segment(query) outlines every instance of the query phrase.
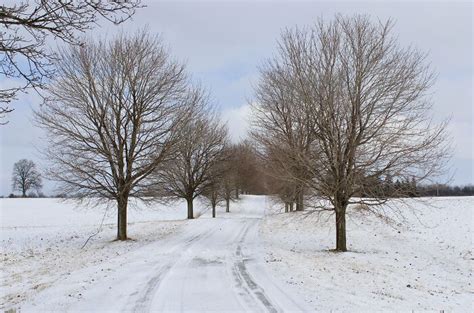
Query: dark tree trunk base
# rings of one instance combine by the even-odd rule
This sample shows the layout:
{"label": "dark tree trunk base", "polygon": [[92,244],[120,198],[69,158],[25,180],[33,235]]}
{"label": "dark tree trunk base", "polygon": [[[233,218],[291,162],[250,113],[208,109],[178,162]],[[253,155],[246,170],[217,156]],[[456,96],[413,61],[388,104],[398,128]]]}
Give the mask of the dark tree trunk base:
{"label": "dark tree trunk base", "polygon": [[186,199],[187,201],[187,218],[190,219],[194,219],[193,208],[193,199]]}
{"label": "dark tree trunk base", "polygon": [[124,241],[128,239],[127,234],[127,216],[128,196],[126,195],[122,195],[118,200],[118,218],[117,222],[118,226],[117,231],[117,240]]}
{"label": "dark tree trunk base", "polygon": [[122,239],[117,238],[113,240],[109,241],[111,242],[124,241],[137,241],[137,240],[133,238],[127,237],[127,238],[122,240]]}
{"label": "dark tree trunk base", "polygon": [[343,250],[345,251],[334,249],[330,249],[326,251],[333,253],[339,253],[348,252],[351,250]]}
{"label": "dark tree trunk base", "polygon": [[341,252],[345,252],[347,251],[346,240],[346,221],[345,214],[346,216],[345,208],[341,209],[336,211],[336,249],[334,250]]}

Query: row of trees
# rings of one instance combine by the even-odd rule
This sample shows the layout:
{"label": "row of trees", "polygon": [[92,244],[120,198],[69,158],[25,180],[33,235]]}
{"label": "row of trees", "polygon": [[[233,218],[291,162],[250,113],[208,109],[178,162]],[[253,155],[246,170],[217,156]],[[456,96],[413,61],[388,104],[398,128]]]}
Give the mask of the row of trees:
{"label": "row of trees", "polygon": [[384,179],[377,178],[370,181],[361,194],[355,195],[362,197],[371,197],[376,196],[380,198],[390,198],[425,197],[448,196],[470,196],[474,195],[474,186],[470,185],[458,186],[454,185],[430,183],[428,184],[418,184],[416,179],[413,177],[410,179],[406,178],[402,180],[397,178],[394,182],[392,175],[388,174]]}
{"label": "row of trees", "polygon": [[[281,190],[281,181],[273,179],[273,177],[266,175],[262,161],[254,148],[247,140],[242,143],[226,147],[219,163],[213,171],[208,171],[209,183],[207,188],[201,188],[202,192],[197,195],[202,195],[209,199],[215,217],[215,209],[218,204],[225,201],[226,212],[230,212],[230,201],[239,198],[239,193],[258,194],[277,194],[284,195]],[[463,196],[474,196],[474,185],[468,185],[461,186],[442,184],[417,185],[415,179],[401,181],[397,179],[394,183],[390,174],[384,179],[376,179],[371,183],[371,193],[358,195],[364,197],[376,194],[380,197],[392,198],[409,197]],[[21,197],[47,197],[40,191],[43,186],[40,171],[32,160],[22,159],[14,164],[12,175],[12,190],[21,192]],[[295,210],[293,199],[289,197],[285,204],[285,212]],[[74,195],[59,194],[54,197],[66,198]],[[175,190],[171,188],[167,196],[175,194]],[[8,197],[12,198],[17,197],[11,193]],[[178,175],[180,171],[174,171]]]}
{"label": "row of trees", "polygon": [[427,185],[417,186],[417,195],[424,197],[428,196],[432,197],[439,196],[474,196],[474,185],[456,186],[452,186],[444,184],[431,184]]}
{"label": "row of trees", "polygon": [[118,227],[117,240],[127,240],[127,209],[130,196],[146,202],[174,197],[186,199],[188,219],[194,218],[193,203],[198,196],[206,196],[212,204],[214,217],[217,204],[224,200],[228,211],[231,198],[245,192],[256,192],[252,179],[258,170],[250,165],[254,158],[249,144],[230,145],[226,126],[222,125],[205,89],[191,80],[183,64],[173,59],[160,39],[141,30],[133,35],[120,35],[113,40],[88,41],[84,46],[73,45],[60,51],[61,58],[56,62],[56,74],[48,87],[48,99],[36,113],[36,123],[46,131],[50,144],[45,157],[51,162],[47,173],[48,177],[60,183],[60,193],[70,195],[79,200],[116,200],[118,211]]}
{"label": "row of trees", "polygon": [[327,22],[320,20],[311,28],[295,28],[284,31],[279,42],[277,55],[266,62],[260,69],[260,79],[255,89],[256,99],[252,104],[254,118],[252,136],[259,145],[259,150],[266,163],[269,174],[276,181],[273,185],[274,190],[286,204],[287,210],[303,210],[305,197],[326,199],[332,206],[319,208],[335,212],[336,251],[346,251],[346,213],[348,205],[354,203],[377,205],[384,203],[389,196],[411,195],[412,188],[397,187],[395,182],[388,188],[383,184],[378,184],[380,179],[389,176],[395,181],[420,183],[441,174],[450,152],[445,140],[446,122],[437,124],[430,119],[430,103],[427,96],[434,81],[434,75],[425,61],[426,55],[413,48],[402,48],[391,34],[393,26],[392,21],[374,23],[366,16],[345,17],[338,14],[334,20]]}
{"label": "row of trees", "polygon": [[[395,181],[415,180],[417,184],[442,173],[449,150],[445,143],[446,123],[436,124],[430,120],[430,105],[427,96],[435,77],[425,61],[426,55],[412,48],[401,48],[391,34],[393,22],[372,23],[367,16],[337,17],[328,23],[320,20],[313,27],[288,29],[283,33],[276,56],[268,60],[260,69],[261,78],[256,88],[256,98],[253,104],[254,121],[251,134],[257,146],[243,145],[237,169],[230,170],[229,164],[236,161],[228,142],[226,128],[218,122],[206,90],[199,85],[192,83],[183,65],[172,58],[159,39],[143,31],[131,36],[122,35],[111,41],[90,41],[61,50],[55,63],[55,74],[48,86],[48,97],[41,109],[36,112],[37,123],[47,131],[50,143],[46,158],[52,162],[48,176],[60,182],[65,194],[73,194],[79,199],[110,199],[118,202],[118,239],[126,240],[127,209],[129,196],[147,201],[169,195],[186,199],[188,203],[188,217],[193,218],[193,198],[206,194],[215,205],[219,200],[218,195],[227,193],[226,185],[233,173],[235,194],[249,192],[262,193],[267,189],[278,194],[290,209],[303,210],[306,196],[317,196],[328,200],[332,207],[321,209],[334,211],[336,219],[336,251],[346,251],[345,215],[349,203],[382,204],[391,193],[381,188],[374,188],[374,182],[391,175]],[[256,179],[259,168],[263,168],[269,179]]]}

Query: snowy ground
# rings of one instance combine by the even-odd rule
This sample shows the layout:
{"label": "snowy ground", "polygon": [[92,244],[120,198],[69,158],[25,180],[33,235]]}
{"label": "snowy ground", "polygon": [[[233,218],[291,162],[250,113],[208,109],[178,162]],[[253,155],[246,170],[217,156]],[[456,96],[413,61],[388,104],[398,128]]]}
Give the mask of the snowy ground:
{"label": "snowy ground", "polygon": [[425,199],[421,202],[410,199],[407,207],[402,205],[406,220],[390,225],[375,217],[352,210],[348,220],[348,248],[352,252],[340,253],[329,252],[335,245],[334,216],[300,213],[279,213],[280,206],[275,204],[271,210],[273,214],[267,217],[261,230],[265,243],[267,264],[274,275],[284,279],[289,286],[289,290],[302,296],[315,309],[325,311],[422,310],[473,312],[473,251],[474,197],[459,198],[443,198]]}
{"label": "snowy ground", "polygon": [[419,203],[409,203],[416,211],[406,210],[406,221],[402,224],[388,225],[378,219],[353,211],[348,220],[348,239],[350,252],[340,254],[327,251],[334,246],[333,218],[303,213],[279,213],[281,205],[264,196],[244,196],[242,200],[231,205],[231,213],[224,213],[221,207],[215,220],[201,203],[196,204],[199,219],[187,221],[185,204],[181,202],[170,205],[156,205],[129,210],[129,236],[135,240],[124,242],[113,242],[115,235],[115,216],[112,209],[106,217],[103,229],[85,248],[80,249],[87,237],[95,232],[104,215],[104,208],[74,209],[72,205],[52,199],[0,199],[0,233],[2,253],[1,263],[0,310],[16,308],[23,312],[36,311],[216,311],[308,311],[439,310],[472,311],[473,296],[472,279],[472,237],[474,198],[450,198],[429,200],[435,207]]}
{"label": "snowy ground", "polygon": [[[173,216],[166,207],[158,206],[153,210],[144,208],[130,215],[129,235],[137,241],[111,242],[115,235],[114,224],[107,224],[107,229],[82,251],[80,247],[89,233],[93,232],[103,213],[90,211],[76,211],[54,200],[2,200],[2,266],[3,272],[1,309],[17,308],[23,312],[36,311],[136,311],[140,312],[153,310],[166,311],[258,311],[305,310],[304,303],[300,305],[284,292],[281,285],[266,272],[262,248],[258,236],[259,227],[266,207],[266,198],[247,196],[240,202],[232,204],[232,213],[224,213],[221,207],[217,219],[211,218],[209,209],[197,219],[190,221],[182,220],[158,221],[161,215],[168,219]],[[50,218],[32,218],[31,214],[38,214],[41,210]],[[185,207],[173,211],[184,217]]]}
{"label": "snowy ground", "polygon": [[[71,203],[55,199],[0,199],[1,276],[0,295],[0,309],[14,307],[28,300],[39,292],[61,282],[76,271],[83,268],[102,264],[102,271],[109,270],[105,266],[106,261],[117,258],[150,243],[167,237],[175,232],[186,223],[186,208],[184,202],[178,202],[171,205],[138,206],[129,210],[129,222],[128,235],[135,240],[124,242],[113,242],[116,235],[116,214],[113,208],[108,208],[104,205],[97,207],[78,207]],[[92,238],[85,247],[81,249],[87,239],[99,229],[102,219],[104,219],[102,231]],[[198,203],[195,209],[196,216],[207,209],[204,204]],[[69,297],[77,297],[75,293]]]}

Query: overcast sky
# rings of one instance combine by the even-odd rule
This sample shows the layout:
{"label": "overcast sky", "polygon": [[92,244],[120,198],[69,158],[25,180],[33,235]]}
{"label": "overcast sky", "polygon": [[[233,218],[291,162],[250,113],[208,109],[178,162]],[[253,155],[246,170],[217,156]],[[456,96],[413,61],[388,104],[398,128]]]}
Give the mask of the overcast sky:
{"label": "overcast sky", "polygon": [[[304,1],[197,1],[179,2],[145,1],[147,8],[139,10],[132,20],[118,27],[105,24],[91,32],[88,36],[111,36],[118,31],[128,32],[147,26],[151,32],[161,34],[174,56],[186,62],[193,77],[211,90],[214,101],[221,107],[223,119],[227,121],[234,141],[245,138],[249,111],[247,103],[252,100],[252,85],[258,78],[257,66],[274,53],[281,30],[286,27],[310,25],[319,17],[330,19],[337,13],[350,14],[361,13],[368,14],[375,19],[393,18],[396,22],[394,32],[402,45],[412,45],[429,53],[429,60],[439,77],[432,90],[433,112],[436,121],[451,117],[450,130],[454,147],[452,163],[453,184],[474,184],[473,173],[474,154],[473,139],[473,126],[474,114],[472,93],[473,75],[473,6],[471,2],[398,1],[394,2],[376,1],[359,2],[353,1],[338,2]],[[0,126],[1,152],[0,194],[6,195],[11,192],[11,175],[13,164],[21,158],[29,158],[40,164],[45,164],[38,152],[45,144],[40,131],[31,124],[32,108],[39,108],[39,98],[33,94],[21,96],[13,105],[16,110],[9,115],[9,125]],[[53,186],[47,182],[45,191],[51,194]],[[0,76],[0,86],[8,83]]]}

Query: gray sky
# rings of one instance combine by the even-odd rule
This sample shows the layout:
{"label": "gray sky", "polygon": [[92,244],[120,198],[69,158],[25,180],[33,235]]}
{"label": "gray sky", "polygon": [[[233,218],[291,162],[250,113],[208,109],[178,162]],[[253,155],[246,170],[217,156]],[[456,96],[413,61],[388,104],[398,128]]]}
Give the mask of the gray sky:
{"label": "gray sky", "polygon": [[[474,114],[472,93],[473,79],[473,6],[471,2],[447,2],[371,1],[364,2],[348,1],[343,2],[299,1],[198,1],[179,2],[145,1],[147,8],[139,10],[132,20],[118,27],[107,25],[95,29],[89,36],[109,36],[120,30],[126,32],[147,26],[151,32],[161,34],[175,57],[186,62],[193,77],[211,90],[214,101],[221,107],[223,119],[228,121],[231,134],[235,141],[245,136],[247,126],[246,117],[249,113],[248,103],[252,97],[252,85],[258,77],[257,65],[275,53],[276,42],[282,29],[286,27],[309,25],[319,17],[330,19],[337,13],[349,14],[363,13],[382,20],[392,18],[397,22],[394,31],[402,45],[411,45],[429,53],[428,59],[439,76],[432,90],[433,112],[436,121],[451,117],[450,131],[454,148],[452,163],[453,183],[458,184],[474,183],[473,174],[474,153],[473,140],[473,126]],[[32,109],[39,106],[39,98],[32,93],[21,97],[13,104],[15,110],[9,117],[9,125],[0,127],[1,153],[0,194],[6,195],[12,191],[10,182],[13,163],[22,158],[29,158],[40,164],[45,164],[38,152],[45,144],[40,131],[31,124]],[[48,194],[52,191],[52,184],[47,184],[45,190]],[[0,86],[9,84],[2,76]]]}

